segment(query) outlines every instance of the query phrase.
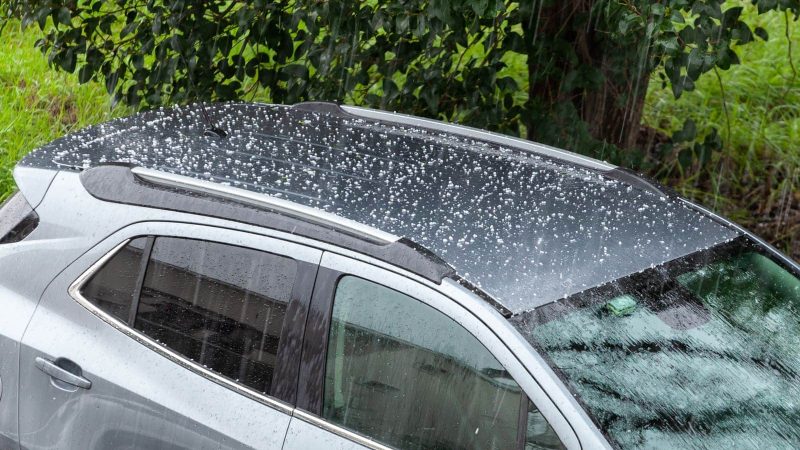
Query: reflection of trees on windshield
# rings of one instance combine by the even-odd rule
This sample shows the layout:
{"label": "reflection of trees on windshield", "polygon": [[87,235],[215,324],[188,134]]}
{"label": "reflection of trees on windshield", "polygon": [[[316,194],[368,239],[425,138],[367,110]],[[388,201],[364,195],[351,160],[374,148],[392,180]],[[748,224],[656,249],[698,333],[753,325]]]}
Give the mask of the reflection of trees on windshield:
{"label": "reflection of trees on windshield", "polygon": [[[800,331],[798,310],[800,280],[741,239],[579,294],[515,317],[513,323],[547,357],[611,439],[626,448],[640,446],[674,448],[697,447],[791,447],[800,443],[800,388],[798,384]],[[634,306],[616,315],[609,304],[621,296],[632,297]]]}

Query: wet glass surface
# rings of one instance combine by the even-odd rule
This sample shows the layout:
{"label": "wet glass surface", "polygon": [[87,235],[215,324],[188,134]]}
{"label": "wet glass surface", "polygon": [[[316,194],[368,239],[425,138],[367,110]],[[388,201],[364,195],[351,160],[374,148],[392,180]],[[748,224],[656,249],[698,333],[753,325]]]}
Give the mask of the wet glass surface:
{"label": "wet glass surface", "polygon": [[474,282],[514,311],[522,311],[736,237],[736,233],[685,207],[681,203],[603,176],[600,172],[501,145],[437,131],[343,115],[336,116],[273,106],[236,103],[210,106],[207,111],[217,125],[228,133],[226,138],[203,136],[206,124],[199,106],[158,110],[92,127],[47,145],[25,158],[21,164],[42,167],[85,168],[112,161],[122,161],[226,184],[276,196],[330,212],[421,243],[452,264],[461,275]]}
{"label": "wet glass surface", "polygon": [[94,305],[123,323],[129,323],[130,308],[134,302],[135,291],[139,280],[142,262],[141,261],[147,238],[143,237],[133,240],[119,251],[101,267],[84,286],[81,290],[81,294]]}
{"label": "wet glass surface", "polygon": [[800,439],[800,279],[742,238],[734,241],[513,317],[514,326],[547,358],[607,436],[623,448],[798,448]]}
{"label": "wet glass surface", "polygon": [[20,192],[16,192],[4,201],[0,206],[0,245],[19,242],[29,235],[37,226],[39,221],[38,215]]}
{"label": "wet glass surface", "polygon": [[[324,394],[323,417],[395,448],[422,449],[505,449],[517,447],[522,397],[520,387],[481,343],[455,322],[434,309],[414,299],[387,288],[352,276],[342,278],[337,286],[327,359]],[[531,448],[560,448],[558,437],[536,409],[527,429],[527,443],[552,446]]]}
{"label": "wet glass surface", "polygon": [[259,251],[204,241],[158,237],[155,241],[146,274],[134,327],[166,346],[209,369],[264,393],[269,393],[285,313],[296,274],[296,264],[292,259]]}

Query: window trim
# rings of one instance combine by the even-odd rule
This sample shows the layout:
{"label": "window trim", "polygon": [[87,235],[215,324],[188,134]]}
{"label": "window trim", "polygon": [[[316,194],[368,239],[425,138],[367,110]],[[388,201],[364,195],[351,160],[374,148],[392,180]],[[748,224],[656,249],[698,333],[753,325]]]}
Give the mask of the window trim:
{"label": "window trim", "polygon": [[[322,417],[325,369],[329,333],[336,290],[339,280],[345,276],[354,276],[409,296],[438,311],[453,320],[476,338],[508,370],[507,366],[498,355],[495,343],[511,356],[515,363],[546,396],[549,403],[541,406],[540,411],[547,410],[561,421],[558,427],[552,427],[567,448],[581,448],[581,442],[572,424],[515,354],[483,320],[461,303],[442,291],[392,269],[330,251],[325,251],[320,262],[317,279],[312,297],[308,319],[316,322],[311,326],[307,326],[304,339],[295,416],[344,438],[374,449],[385,449],[389,447],[366,436],[333,423]],[[470,321],[476,322],[476,326],[488,332],[497,342],[490,344],[476,334],[474,330],[453,314],[436,306],[439,299]],[[523,397],[530,402],[530,396],[520,382]],[[402,278],[402,284],[386,278]],[[367,271],[386,276],[380,277],[369,275]]]}
{"label": "window trim", "polygon": [[293,419],[295,418],[349,440],[363,446],[376,450],[393,450],[393,448],[384,445],[368,437],[351,430],[344,428],[318,416],[297,408],[293,413]]}
{"label": "window trim", "polygon": [[[68,287],[68,295],[87,310],[116,329],[149,349],[181,367],[197,374],[238,394],[289,415],[293,415],[301,347],[292,344],[297,339],[285,339],[303,335],[305,320],[318,265],[299,259],[292,258],[297,263],[297,274],[287,309],[287,317],[301,315],[303,319],[298,330],[298,321],[285,320],[281,333],[281,342],[278,349],[277,362],[269,394],[264,394],[243,384],[238,383],[208,369],[177,352],[157,342],[145,334],[99,308],[82,295],[81,291],[88,281],[109,261],[119,252],[135,239],[144,237],[148,239],[143,256],[148,256],[156,237],[172,237],[182,239],[200,240],[247,248],[252,250],[291,258],[289,255],[245,245],[219,240],[206,239],[188,234],[169,232],[165,233],[147,232],[126,237],[83,271]],[[140,292],[144,278],[142,270],[137,280],[136,292]],[[280,240],[274,237],[253,235],[257,239]],[[307,246],[289,241],[284,241],[294,246]],[[150,258],[143,258],[143,264],[147,263]],[[297,360],[296,364],[285,364]],[[133,303],[138,303],[138,297]]]}

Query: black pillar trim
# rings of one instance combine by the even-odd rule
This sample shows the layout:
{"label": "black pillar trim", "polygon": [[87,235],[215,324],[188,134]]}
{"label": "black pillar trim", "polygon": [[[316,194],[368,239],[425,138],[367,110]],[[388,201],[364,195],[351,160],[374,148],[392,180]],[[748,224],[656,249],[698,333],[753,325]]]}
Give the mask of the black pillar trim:
{"label": "black pillar trim", "polygon": [[146,274],[146,272],[151,255],[154,244],[155,238],[154,236],[148,236],[141,258],[137,280],[133,294],[133,301],[129,313],[128,324],[132,329],[134,327],[140,301],[141,293]]}
{"label": "black pillar trim", "polygon": [[321,416],[322,412],[323,395],[327,348],[333,303],[337,283],[344,274],[338,271],[320,266],[315,285],[306,323],[298,384],[297,407],[313,414]]}
{"label": "black pillar trim", "polygon": [[517,449],[524,450],[525,448],[527,437],[527,427],[529,407],[529,400],[526,394],[520,388],[521,394],[519,410],[517,442]]}
{"label": "black pillar trim", "polygon": [[297,399],[298,379],[300,369],[303,341],[310,303],[317,276],[319,265],[305,262],[297,261],[297,273],[290,300],[286,312],[280,338],[273,381],[269,395],[294,405]]}

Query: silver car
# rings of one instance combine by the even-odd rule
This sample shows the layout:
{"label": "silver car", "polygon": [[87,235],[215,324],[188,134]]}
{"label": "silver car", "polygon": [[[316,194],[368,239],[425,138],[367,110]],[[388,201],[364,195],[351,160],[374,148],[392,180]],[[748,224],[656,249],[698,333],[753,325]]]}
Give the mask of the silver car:
{"label": "silver car", "polygon": [[89,128],[34,150],[13,171],[19,190],[0,210],[0,449],[328,449],[391,448],[429,449],[688,448],[778,448],[800,446],[800,267],[742,228],[631,172],[569,152],[487,132],[396,114],[324,103],[289,106],[231,103],[155,110]]}

